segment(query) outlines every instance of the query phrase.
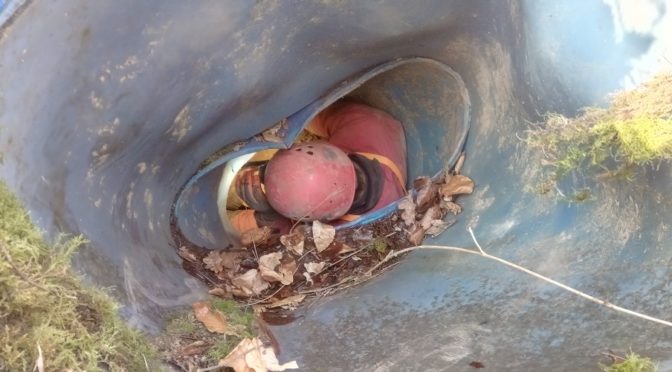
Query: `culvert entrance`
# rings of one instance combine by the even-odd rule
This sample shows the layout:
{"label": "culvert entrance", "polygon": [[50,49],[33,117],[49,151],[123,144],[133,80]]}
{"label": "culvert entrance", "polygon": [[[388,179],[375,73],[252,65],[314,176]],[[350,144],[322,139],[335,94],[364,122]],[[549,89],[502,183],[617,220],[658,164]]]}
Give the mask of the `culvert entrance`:
{"label": "culvert entrance", "polygon": [[[343,83],[303,109],[246,142],[227,147],[210,156],[202,168],[186,186],[175,204],[174,233],[184,268],[209,286],[211,294],[255,306],[263,314],[278,314],[297,307],[308,297],[323,297],[365,282],[398,260],[394,252],[421,243],[424,236],[437,236],[451,226],[462,209],[455,202],[456,195],[472,193],[474,182],[459,173],[465,159],[462,150],[469,126],[469,97],[461,78],[447,66],[428,59],[414,58],[393,61],[373,68]],[[362,187],[361,194],[376,194],[366,211],[356,215],[344,208],[336,218],[310,216],[321,210],[331,211],[342,193],[336,184],[347,178],[341,165],[352,168],[353,195],[347,200],[356,208],[361,182],[367,185],[378,183],[384,194],[369,191],[371,187]],[[377,148],[377,141],[392,143],[392,147],[368,160],[359,155]],[[286,178],[300,180],[278,188],[287,193],[273,199],[273,186]],[[312,200],[308,206],[283,204],[285,199]],[[282,205],[288,205],[293,215],[282,212]],[[396,153],[404,158],[394,163]],[[197,220],[198,229],[188,228]],[[317,179],[317,190],[309,184]],[[210,226],[215,232],[204,230],[202,226]],[[305,198],[311,193],[323,196]],[[369,166],[377,170],[370,172],[364,169]]]}

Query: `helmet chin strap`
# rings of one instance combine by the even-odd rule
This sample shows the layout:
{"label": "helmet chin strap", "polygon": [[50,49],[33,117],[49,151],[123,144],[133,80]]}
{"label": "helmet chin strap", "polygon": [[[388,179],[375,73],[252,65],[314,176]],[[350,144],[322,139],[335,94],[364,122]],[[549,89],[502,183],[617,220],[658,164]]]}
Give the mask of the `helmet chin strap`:
{"label": "helmet chin strap", "polygon": [[360,214],[365,213],[373,208],[378,202],[382,194],[383,178],[383,172],[382,167],[377,160],[371,160],[359,154],[354,153],[348,155],[352,161],[355,169],[356,177],[356,188],[352,206],[347,214]]}

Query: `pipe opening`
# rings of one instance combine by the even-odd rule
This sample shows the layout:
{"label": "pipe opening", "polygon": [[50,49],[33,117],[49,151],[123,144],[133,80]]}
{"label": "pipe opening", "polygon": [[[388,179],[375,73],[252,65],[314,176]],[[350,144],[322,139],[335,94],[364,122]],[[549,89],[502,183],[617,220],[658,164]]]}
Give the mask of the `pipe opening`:
{"label": "pipe opening", "polygon": [[[375,67],[341,83],[335,88],[307,106],[258,135],[243,143],[232,144],[210,156],[200,169],[184,187],[174,206],[174,222],[181,236],[195,245],[210,249],[221,249],[236,244],[238,235],[227,214],[227,199],[236,175],[244,165],[250,161],[265,160],[279,149],[290,148],[295,142],[308,142],[315,139],[306,128],[313,118],[336,102],[343,99],[369,106],[389,114],[401,123],[406,141],[408,170],[406,187],[412,191],[412,181],[419,176],[437,176],[442,170],[453,166],[459,155],[465,142],[469,126],[470,99],[461,77],[447,66],[433,60],[421,58],[409,58],[389,62]],[[365,213],[353,221],[340,224],[339,228],[361,226],[381,219],[396,210],[397,200],[378,209]],[[294,149],[312,155],[309,147]]]}

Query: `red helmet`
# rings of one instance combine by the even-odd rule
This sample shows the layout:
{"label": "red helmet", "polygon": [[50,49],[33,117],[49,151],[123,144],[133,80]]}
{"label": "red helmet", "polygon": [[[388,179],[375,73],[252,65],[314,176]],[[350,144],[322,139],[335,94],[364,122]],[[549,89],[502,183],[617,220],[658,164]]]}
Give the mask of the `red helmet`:
{"label": "red helmet", "polygon": [[320,220],[327,221],[336,219],[346,214],[353,202],[356,186],[356,175],[354,165],[345,153],[336,146],[323,142],[310,142],[296,145],[287,150],[279,150],[268,163],[264,175],[265,192],[269,203],[277,212],[286,217],[297,220]]}

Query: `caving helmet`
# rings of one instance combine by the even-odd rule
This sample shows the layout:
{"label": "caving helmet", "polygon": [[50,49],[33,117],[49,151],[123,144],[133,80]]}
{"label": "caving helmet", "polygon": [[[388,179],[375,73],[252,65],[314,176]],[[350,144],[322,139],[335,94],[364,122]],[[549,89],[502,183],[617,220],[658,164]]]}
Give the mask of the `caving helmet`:
{"label": "caving helmet", "polygon": [[345,152],[333,145],[323,142],[311,142],[296,145],[289,149],[278,151],[268,163],[265,171],[264,178],[265,191],[269,204],[280,214],[291,219],[309,221],[316,220],[327,221],[336,219],[346,214],[352,205],[356,188],[356,175],[354,165]]}

